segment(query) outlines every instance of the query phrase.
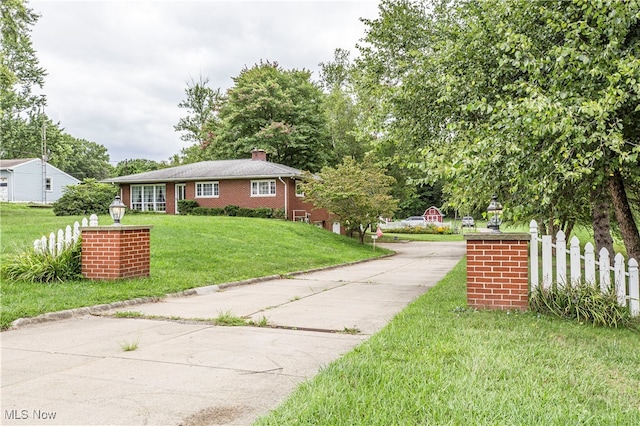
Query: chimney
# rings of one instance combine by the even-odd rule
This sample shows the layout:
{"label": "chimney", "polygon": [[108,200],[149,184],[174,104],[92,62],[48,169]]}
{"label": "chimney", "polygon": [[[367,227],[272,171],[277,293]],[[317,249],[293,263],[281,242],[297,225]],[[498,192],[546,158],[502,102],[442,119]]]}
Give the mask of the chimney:
{"label": "chimney", "polygon": [[252,152],[252,161],[267,161],[267,155],[265,151],[264,150],[255,148]]}

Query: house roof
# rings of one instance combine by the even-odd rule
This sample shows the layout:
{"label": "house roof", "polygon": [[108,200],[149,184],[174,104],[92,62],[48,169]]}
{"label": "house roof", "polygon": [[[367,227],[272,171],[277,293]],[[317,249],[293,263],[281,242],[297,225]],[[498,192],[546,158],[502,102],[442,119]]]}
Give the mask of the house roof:
{"label": "house roof", "polygon": [[246,159],[230,160],[206,161],[169,168],[130,175],[106,179],[102,182],[119,183],[152,183],[186,181],[201,180],[248,179],[283,177],[298,177],[303,174],[300,170],[280,164],[265,161]]}
{"label": "house roof", "polygon": [[4,170],[11,169],[29,162],[36,161],[39,159],[35,158],[28,158],[26,159],[0,159],[0,169]]}
{"label": "house roof", "polygon": [[[43,164],[42,162],[43,160],[39,158],[29,158],[25,159],[0,159],[0,170],[12,171],[16,168],[34,162],[38,162],[39,164]],[[48,170],[52,169],[66,176],[77,183],[81,182],[80,180],[74,177],[49,163],[45,163]]]}

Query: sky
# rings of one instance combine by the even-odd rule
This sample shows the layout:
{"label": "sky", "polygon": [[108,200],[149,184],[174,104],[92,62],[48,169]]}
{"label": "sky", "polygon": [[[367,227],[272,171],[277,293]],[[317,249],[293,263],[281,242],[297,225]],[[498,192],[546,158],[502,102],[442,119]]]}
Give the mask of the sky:
{"label": "sky", "polygon": [[350,50],[352,60],[357,54],[356,44],[365,36],[365,25],[359,18],[375,19],[378,15],[377,0],[291,0],[287,1],[201,0],[197,1],[135,0],[88,1],[30,0],[27,5],[41,16],[32,30],[31,39],[40,64],[47,72],[43,91],[47,99],[46,114],[72,136],[106,146],[112,166],[125,159],[141,158],[158,161],[167,160],[191,143],[183,142],[173,127],[188,111],[177,106],[185,97],[187,83],[206,77],[212,89],[228,90],[243,68],[250,68],[261,61],[277,61],[283,69],[306,69],[311,71],[313,80],[319,80],[319,63],[332,61],[335,48]]}

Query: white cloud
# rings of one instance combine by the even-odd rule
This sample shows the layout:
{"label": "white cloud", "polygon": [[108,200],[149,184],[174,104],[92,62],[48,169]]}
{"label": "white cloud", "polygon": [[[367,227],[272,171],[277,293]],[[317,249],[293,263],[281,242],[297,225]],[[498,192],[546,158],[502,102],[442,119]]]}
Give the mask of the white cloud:
{"label": "white cloud", "polygon": [[233,85],[232,79],[243,69],[264,60],[277,61],[283,68],[310,69],[317,79],[318,63],[332,60],[335,48],[355,50],[355,45],[364,35],[365,28],[358,18],[374,18],[377,14],[377,1],[90,1],[31,0],[29,6],[42,15],[33,30],[32,40],[41,64],[48,72],[44,89],[48,101],[47,114],[73,136],[96,142],[107,147],[113,163],[128,158],[167,159],[185,146],[173,128],[184,112],[176,106],[183,98],[187,82],[202,75],[208,77],[211,87],[225,90]]}

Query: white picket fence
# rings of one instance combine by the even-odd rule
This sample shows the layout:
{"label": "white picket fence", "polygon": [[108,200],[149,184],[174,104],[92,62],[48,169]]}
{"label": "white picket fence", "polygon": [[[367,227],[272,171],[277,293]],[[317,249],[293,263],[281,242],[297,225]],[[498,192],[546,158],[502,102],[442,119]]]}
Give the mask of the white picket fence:
{"label": "white picket fence", "polygon": [[60,255],[65,249],[74,245],[78,240],[81,233],[79,227],[98,226],[98,216],[93,213],[87,221],[86,217],[82,219],[81,224],[76,221],[73,226],[67,225],[64,232],[61,228],[56,232],[51,232],[48,238],[45,236],[35,240],[33,244],[34,251],[41,253],[45,253],[48,251],[53,257]]}
{"label": "white picket fence", "polygon": [[[637,259],[628,259],[628,268],[625,268],[625,261],[623,256],[619,253],[615,255],[613,268],[608,250],[602,248],[598,254],[598,260],[596,260],[594,246],[589,242],[585,245],[584,256],[580,251],[580,240],[575,236],[571,238],[568,251],[564,231],[559,231],[556,236],[556,243],[552,244],[552,236],[546,234],[539,237],[537,222],[532,220],[530,224],[530,276],[531,292],[541,285],[546,289],[550,288],[554,282],[559,286],[576,285],[583,281],[592,285],[599,284],[602,292],[607,293],[614,289],[617,297],[618,304],[622,306],[628,306],[632,316],[640,316],[640,290],[638,266]],[[554,247],[556,260],[555,271],[555,279],[553,268],[553,251]],[[540,245],[542,256],[541,269],[539,261]],[[569,277],[567,277],[567,260],[569,260]],[[613,284],[611,281],[613,271]]]}

